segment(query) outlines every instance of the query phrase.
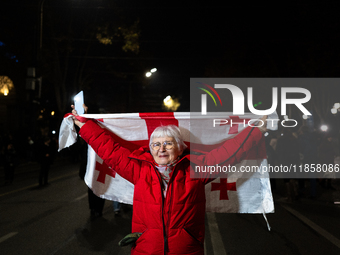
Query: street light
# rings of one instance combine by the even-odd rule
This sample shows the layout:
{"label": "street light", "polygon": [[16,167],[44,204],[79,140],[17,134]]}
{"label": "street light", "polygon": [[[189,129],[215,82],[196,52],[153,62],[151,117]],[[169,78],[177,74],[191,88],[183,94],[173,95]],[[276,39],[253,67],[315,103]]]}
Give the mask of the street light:
{"label": "street light", "polygon": [[327,125],[323,125],[320,127],[321,131],[326,132],[328,130],[328,126]]}
{"label": "street light", "polygon": [[157,71],[157,68],[152,68],[150,71],[146,72],[145,76],[149,78],[150,76],[151,78],[151,75]]}
{"label": "street light", "polygon": [[332,109],[331,110],[332,115],[333,114],[337,114],[338,111],[340,111],[340,103],[335,103]]}
{"label": "street light", "polygon": [[172,104],[172,99],[170,95],[169,94],[166,98],[165,97],[163,101],[164,105],[169,106],[173,105]]}

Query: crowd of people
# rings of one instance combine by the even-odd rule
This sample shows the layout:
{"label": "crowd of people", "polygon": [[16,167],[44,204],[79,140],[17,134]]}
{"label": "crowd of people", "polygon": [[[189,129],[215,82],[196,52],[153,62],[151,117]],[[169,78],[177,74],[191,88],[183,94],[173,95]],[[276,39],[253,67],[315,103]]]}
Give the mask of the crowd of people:
{"label": "crowd of people", "polygon": [[[335,157],[340,155],[339,140],[338,134],[335,133],[319,132],[315,130],[311,130],[308,126],[301,126],[297,132],[293,132],[291,128],[285,128],[282,133],[278,135],[272,134],[266,138],[266,143],[268,163],[273,166],[278,165],[288,166],[293,165],[298,166],[302,165],[321,164],[329,165],[330,164],[334,164]],[[329,190],[333,190],[335,189],[332,185],[332,176],[325,174],[322,176],[309,173],[308,178],[300,178],[304,176],[297,176],[297,178],[290,178],[293,176],[288,176],[284,179],[286,200],[290,202],[298,200],[302,197],[307,197],[315,200],[317,196],[317,187],[319,186]],[[271,179],[272,189],[276,189],[277,179]]]}
{"label": "crowd of people", "polygon": [[20,139],[10,134],[0,137],[0,157],[1,167],[3,167],[4,175],[4,185],[9,185],[13,183],[15,178],[15,171],[19,164],[26,163],[39,163],[40,167],[38,173],[38,183],[40,187],[48,185],[48,177],[50,165],[52,164],[57,151],[57,141],[53,138],[46,136],[34,140],[32,136],[28,136],[25,140]]}

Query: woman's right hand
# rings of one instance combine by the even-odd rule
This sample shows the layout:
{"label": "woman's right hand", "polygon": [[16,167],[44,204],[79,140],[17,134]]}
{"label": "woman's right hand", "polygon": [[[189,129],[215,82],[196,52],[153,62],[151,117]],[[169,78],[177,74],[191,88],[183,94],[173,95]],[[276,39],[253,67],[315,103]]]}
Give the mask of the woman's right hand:
{"label": "woman's right hand", "polygon": [[[78,115],[74,105],[71,105],[73,117],[74,122],[80,129],[85,123],[86,122],[82,122],[75,117],[80,116]],[[85,111],[84,112],[86,115],[88,108],[85,104],[84,105],[83,103],[83,107]]]}

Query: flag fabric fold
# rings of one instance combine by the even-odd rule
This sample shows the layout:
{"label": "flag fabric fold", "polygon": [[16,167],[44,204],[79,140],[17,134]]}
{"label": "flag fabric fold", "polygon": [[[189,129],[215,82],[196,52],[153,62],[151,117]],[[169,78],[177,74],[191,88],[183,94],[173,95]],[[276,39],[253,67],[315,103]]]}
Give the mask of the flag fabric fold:
{"label": "flag fabric fold", "polygon": [[[185,112],[167,113],[139,113],[117,114],[85,114],[80,117],[96,120],[101,127],[106,129],[122,146],[132,151],[140,147],[148,145],[150,135],[157,126],[173,124],[180,128],[184,141],[192,151],[196,149],[201,153],[217,146],[227,139],[233,138],[246,127],[242,121],[252,119],[259,119],[258,115],[248,114],[240,116],[234,116],[230,113],[225,113],[226,119],[234,119],[234,125],[224,122],[212,129],[211,119]],[[268,173],[261,172],[250,175],[243,175],[239,173],[233,173],[218,178],[206,185],[206,210],[210,212],[251,213],[270,213],[275,211]],[[120,176],[100,159],[90,146],[88,146],[88,157],[85,181],[97,196],[110,200],[117,201],[128,204],[132,204],[134,186]],[[59,150],[70,146],[76,141],[77,135],[71,115],[67,114],[62,122],[59,135]],[[260,167],[267,164],[264,140],[259,147],[254,149],[251,155],[236,165],[238,169],[243,166],[256,166]]]}

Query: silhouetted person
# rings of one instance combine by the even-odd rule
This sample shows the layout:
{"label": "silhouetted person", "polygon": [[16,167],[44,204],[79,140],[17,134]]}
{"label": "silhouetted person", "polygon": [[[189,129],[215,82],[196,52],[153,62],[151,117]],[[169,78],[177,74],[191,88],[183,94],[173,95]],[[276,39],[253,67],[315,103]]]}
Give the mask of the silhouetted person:
{"label": "silhouetted person", "polygon": [[[283,132],[283,136],[280,137],[277,142],[276,150],[278,157],[278,161],[281,165],[289,167],[294,166],[298,167],[300,162],[298,144],[298,140],[294,137],[292,132],[289,128],[285,128]],[[298,192],[296,180],[290,176],[286,178],[284,179],[287,195],[287,200],[290,202],[298,198]],[[291,175],[293,173],[288,174]]]}
{"label": "silhouetted person", "polygon": [[12,183],[14,179],[15,163],[16,165],[15,159],[16,161],[16,152],[14,147],[12,143],[10,143],[5,147],[4,156],[4,161],[5,179],[5,185],[8,184]]}
{"label": "silhouetted person", "polygon": [[[330,167],[334,168],[334,164],[335,152],[334,147],[332,143],[332,136],[328,133],[322,140],[319,147],[319,163],[322,165],[328,165],[326,166],[333,165]],[[325,188],[328,189],[334,189],[331,184],[331,178],[328,178],[330,177],[326,175],[321,177],[320,185]]]}
{"label": "silhouetted person", "polygon": [[121,211],[121,203],[117,201],[113,201],[113,205],[114,213],[116,216],[119,216]]}
{"label": "silhouetted person", "polygon": [[32,138],[30,137],[32,136],[28,136],[27,139],[26,148],[27,158],[28,162],[32,162],[34,159],[34,142]]}
{"label": "silhouetted person", "polygon": [[39,186],[48,185],[48,177],[50,166],[53,160],[53,156],[54,152],[53,151],[54,148],[50,145],[51,141],[52,140],[48,137],[45,137],[43,141],[44,141],[41,147],[40,152],[40,164],[41,166],[39,176]]}
{"label": "silhouetted person", "polygon": [[[299,147],[300,151],[303,156],[302,162],[302,166],[303,168],[306,164],[309,168],[311,164],[316,164],[318,161],[318,146],[317,135],[314,133],[310,132],[309,128],[306,126],[302,126],[299,131]],[[314,176],[308,176],[314,178],[309,178],[310,184],[310,196],[313,200],[316,196],[316,177]],[[299,179],[299,194],[302,195],[304,191],[305,185],[305,179]],[[310,175],[314,175],[311,172]]]}

